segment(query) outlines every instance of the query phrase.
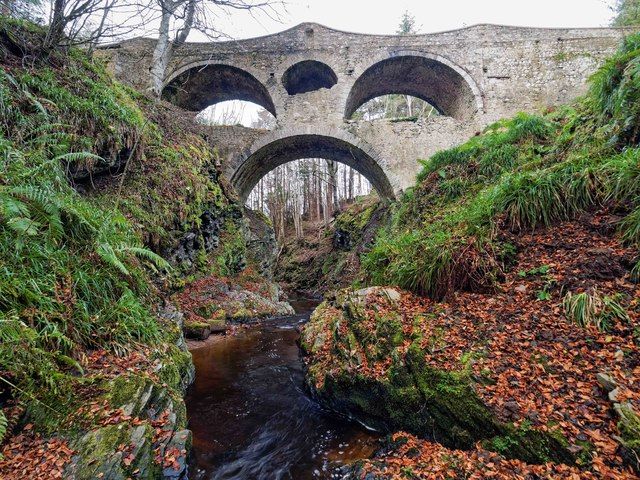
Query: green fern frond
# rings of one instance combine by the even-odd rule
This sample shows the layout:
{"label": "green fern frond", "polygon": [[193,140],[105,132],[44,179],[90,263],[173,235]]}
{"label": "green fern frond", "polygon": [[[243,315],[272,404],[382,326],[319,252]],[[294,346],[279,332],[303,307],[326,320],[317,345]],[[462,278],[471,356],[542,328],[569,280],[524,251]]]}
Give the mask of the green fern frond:
{"label": "green fern frond", "polygon": [[5,191],[0,190],[0,216],[9,219],[14,217],[23,216],[27,216],[29,212],[28,206],[23,202],[9,194]]}
{"label": "green fern frond", "polygon": [[147,248],[131,246],[123,246],[118,251],[130,253],[141,259],[147,260],[153,264],[157,268],[166,270],[170,270],[171,266],[164,258],[148,249]]}
{"label": "green fern frond", "polygon": [[7,227],[8,227],[16,233],[20,235],[33,236],[38,234],[39,230],[42,225],[34,220],[30,218],[24,217],[13,217],[6,222]]}
{"label": "green fern frond", "polygon": [[[2,410],[0,410],[0,445],[2,444],[8,428],[8,420]],[[2,459],[2,454],[0,454],[0,459]]]}
{"label": "green fern frond", "polygon": [[60,161],[64,160],[67,161],[74,162],[87,159],[91,159],[101,161],[105,161],[103,157],[93,154],[89,152],[70,152],[65,154],[60,155],[51,160],[54,161]]}
{"label": "green fern frond", "polygon": [[129,276],[130,272],[124,264],[119,258],[115,251],[111,245],[107,243],[99,243],[96,248],[96,252],[104,262],[120,271],[123,275]]}
{"label": "green fern frond", "polygon": [[29,186],[15,187],[8,189],[8,193],[28,205],[30,223],[26,222],[22,218],[18,221],[8,220],[9,226],[19,232],[29,235],[34,235],[33,228],[38,229],[42,227],[48,228],[49,233],[54,240],[59,239],[63,234],[63,226],[59,208],[53,193],[40,188],[28,185]]}

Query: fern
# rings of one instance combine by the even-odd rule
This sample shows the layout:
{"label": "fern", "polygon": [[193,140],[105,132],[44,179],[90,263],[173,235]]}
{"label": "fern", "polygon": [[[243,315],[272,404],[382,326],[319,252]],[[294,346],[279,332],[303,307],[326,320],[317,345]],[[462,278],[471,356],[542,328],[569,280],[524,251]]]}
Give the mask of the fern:
{"label": "fern", "polygon": [[170,265],[164,258],[148,249],[143,247],[127,246],[125,245],[119,249],[120,252],[127,253],[131,253],[140,258],[148,261],[154,266],[160,269],[167,270],[171,269]]}
{"label": "fern", "polygon": [[113,267],[119,271],[124,275],[129,276],[130,272],[124,264],[120,259],[118,255],[114,249],[109,243],[104,242],[98,244],[96,248],[96,252],[105,263]]}
{"label": "fern", "polygon": [[[0,408],[0,445],[2,444],[7,433],[8,427],[8,421],[3,411]],[[2,459],[2,455],[0,452],[0,459]]]}
{"label": "fern", "polygon": [[36,235],[43,228],[47,229],[52,239],[57,240],[63,235],[63,227],[59,207],[53,193],[38,187],[28,185],[17,187],[6,187],[0,190],[0,214],[7,226],[19,234],[30,235]]}

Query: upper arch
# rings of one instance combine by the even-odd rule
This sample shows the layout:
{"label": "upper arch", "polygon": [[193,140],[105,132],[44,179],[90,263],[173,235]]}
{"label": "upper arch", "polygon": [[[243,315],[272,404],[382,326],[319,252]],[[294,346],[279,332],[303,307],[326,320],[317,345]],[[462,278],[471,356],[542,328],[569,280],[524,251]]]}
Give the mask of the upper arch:
{"label": "upper arch", "polygon": [[358,108],[371,99],[388,94],[404,94],[423,99],[436,107],[440,113],[461,120],[468,119],[483,109],[483,101],[479,87],[467,72],[442,56],[410,50],[401,50],[377,59],[368,66],[353,84],[345,103],[344,118],[349,119]]}
{"label": "upper arch", "polygon": [[252,102],[264,108],[276,117],[276,109],[269,91],[253,74],[241,68],[221,63],[203,63],[185,66],[173,74],[166,83],[162,93],[162,98],[182,108],[193,111],[200,111],[213,104],[229,100],[240,100]]}
{"label": "upper arch", "polygon": [[287,68],[282,77],[282,82],[285,89],[289,95],[293,95],[318,90],[322,88],[330,89],[337,83],[338,77],[331,67],[325,63],[315,60],[303,60],[293,64]]}

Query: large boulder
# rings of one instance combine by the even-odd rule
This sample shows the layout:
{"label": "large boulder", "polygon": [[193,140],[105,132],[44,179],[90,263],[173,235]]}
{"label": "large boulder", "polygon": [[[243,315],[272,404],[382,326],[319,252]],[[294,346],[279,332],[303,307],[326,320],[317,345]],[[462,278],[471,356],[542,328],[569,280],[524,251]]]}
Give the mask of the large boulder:
{"label": "large boulder", "polygon": [[509,444],[509,450],[501,453],[533,463],[551,461],[573,463],[574,459],[561,440],[551,435],[525,428],[518,428],[502,423],[476,393],[474,376],[462,365],[456,370],[435,367],[427,362],[428,348],[441,348],[435,339],[425,338],[425,335],[438,335],[423,326],[428,319],[420,305],[421,300],[394,288],[374,287],[356,291],[345,290],[328,299],[316,309],[302,332],[301,343],[305,356],[308,385],[319,401],[329,408],[356,419],[367,426],[383,432],[406,431],[421,437],[435,440],[453,448],[471,448],[477,441],[486,441],[487,446]]}

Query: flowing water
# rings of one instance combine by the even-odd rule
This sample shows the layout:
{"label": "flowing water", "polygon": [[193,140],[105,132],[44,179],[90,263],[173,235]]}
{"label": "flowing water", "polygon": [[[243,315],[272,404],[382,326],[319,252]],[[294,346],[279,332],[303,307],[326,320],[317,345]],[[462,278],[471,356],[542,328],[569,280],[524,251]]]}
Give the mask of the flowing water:
{"label": "flowing water", "polygon": [[292,302],[298,315],[267,321],[250,327],[236,335],[217,338],[191,350],[196,368],[196,379],[187,396],[187,408],[190,427],[194,434],[193,445],[194,456],[190,476],[191,480],[271,480],[286,479],[303,480],[340,478],[339,468],[347,463],[371,456],[378,444],[378,436],[358,425],[322,409],[308,394],[304,386],[304,373],[297,342],[299,335],[296,327],[307,320],[315,303],[306,301]]}

